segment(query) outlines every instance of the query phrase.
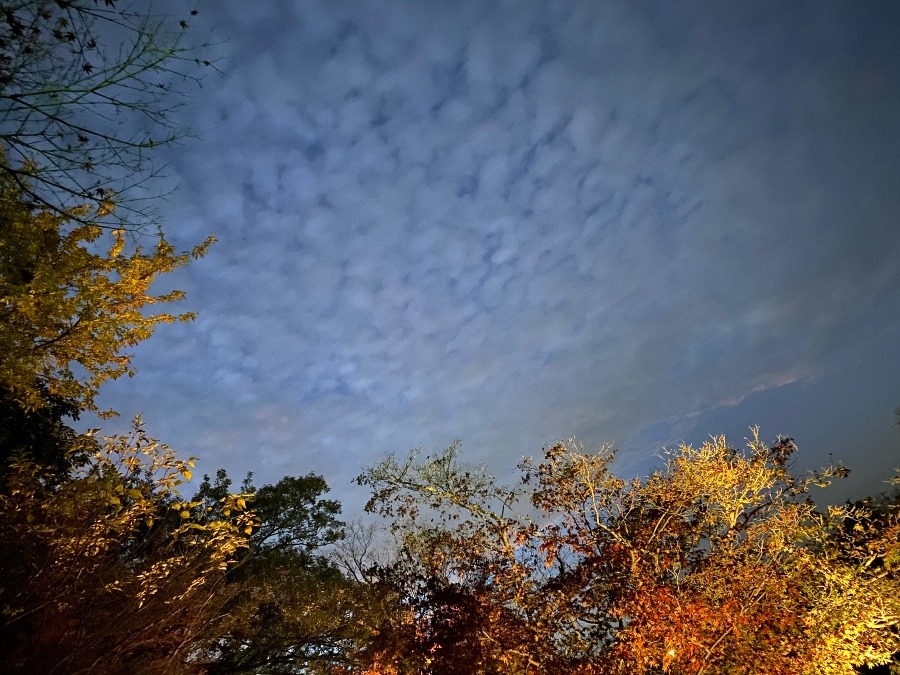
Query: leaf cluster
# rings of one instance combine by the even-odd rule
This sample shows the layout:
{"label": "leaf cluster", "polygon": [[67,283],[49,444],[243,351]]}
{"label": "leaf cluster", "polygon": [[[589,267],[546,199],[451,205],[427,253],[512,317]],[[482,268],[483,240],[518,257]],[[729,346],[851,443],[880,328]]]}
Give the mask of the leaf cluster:
{"label": "leaf cluster", "polygon": [[129,349],[150,337],[159,324],[192,320],[193,313],[153,312],[159,306],[183,298],[181,291],[154,294],[151,285],[160,277],[205,254],[213,238],[187,252],[177,252],[160,231],[149,251],[130,241],[125,230],[107,230],[98,225],[78,221],[89,216],[87,207],[65,215],[44,211],[34,212],[27,204],[19,185],[0,173],[0,384],[21,401],[26,411],[44,407],[48,396],[71,401],[77,409],[97,411],[94,401],[100,386],[106,381],[133,373]]}
{"label": "leaf cluster", "polygon": [[189,661],[192,648],[227,597],[222,591],[227,570],[234,563],[237,552],[248,545],[245,531],[256,523],[252,513],[244,509],[235,520],[197,520],[191,516],[191,502],[183,500],[176,489],[190,477],[193,460],[179,460],[171,449],[146,435],[138,418],[130,434],[103,438],[95,445],[90,435],[80,438],[90,458],[64,483],[32,463],[13,463],[7,489],[0,494],[0,564],[4,582],[0,591],[0,634],[4,648],[0,661],[7,672],[98,672],[101,663],[104,672],[181,672]]}

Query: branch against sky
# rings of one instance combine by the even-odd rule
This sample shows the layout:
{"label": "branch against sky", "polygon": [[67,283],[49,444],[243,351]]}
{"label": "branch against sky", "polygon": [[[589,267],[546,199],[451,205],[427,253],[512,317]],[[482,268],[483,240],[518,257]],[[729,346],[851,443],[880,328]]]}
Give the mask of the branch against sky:
{"label": "branch against sky", "polygon": [[44,1],[2,0],[0,7],[4,20],[0,22],[0,140],[9,159],[2,171],[16,180],[35,205],[60,213],[87,203],[100,207],[114,202],[118,209],[106,213],[108,221],[137,228],[153,219],[154,180],[160,178],[162,168],[153,161],[153,148],[176,141],[187,133],[176,114],[187,90],[198,84],[202,66],[210,66],[208,44],[188,39],[189,18],[198,11],[185,9],[183,17],[153,15],[110,0],[100,4],[91,0]]}

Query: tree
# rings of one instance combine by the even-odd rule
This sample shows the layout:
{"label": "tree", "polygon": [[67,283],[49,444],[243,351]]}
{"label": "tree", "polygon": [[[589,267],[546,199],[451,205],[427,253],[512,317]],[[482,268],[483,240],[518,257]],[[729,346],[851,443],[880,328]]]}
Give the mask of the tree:
{"label": "tree", "polygon": [[[852,504],[857,516],[846,520],[841,528],[835,532],[834,544],[838,550],[864,550],[868,556],[866,565],[876,573],[889,578],[896,582],[900,582],[900,493],[896,486],[900,485],[900,472],[891,481],[894,486],[893,492],[863,499]],[[865,668],[860,672],[875,675],[900,675],[900,650],[894,654],[891,662],[877,667]],[[900,636],[900,626],[893,626],[894,633]]]}
{"label": "tree", "polygon": [[193,319],[192,313],[151,312],[157,306],[183,298],[180,290],[156,295],[149,290],[156,279],[205,254],[212,238],[188,252],[176,252],[160,231],[150,251],[129,243],[125,230],[107,230],[90,220],[103,214],[84,206],[61,213],[32,209],[20,182],[0,172],[0,385],[29,411],[48,406],[48,400],[64,400],[79,410],[97,410],[94,399],[102,382],[132,373],[130,356],[126,350],[149,337],[159,324]]}
{"label": "tree", "polygon": [[178,137],[168,113],[178,104],[177,91],[194,59],[183,41],[186,21],[172,31],[167,22],[119,7],[113,0],[0,0],[0,460],[0,664],[5,672],[127,673],[202,672],[198,658],[214,640],[232,589],[224,582],[257,524],[244,495],[223,495],[209,513],[178,495],[177,486],[190,477],[193,460],[179,460],[171,450],[146,435],[138,421],[132,434],[97,440],[92,433],[77,436],[63,420],[97,409],[95,398],[102,383],[132,372],[129,349],[151,335],[158,324],[192,318],[158,311],[158,305],[181,299],[181,292],[151,293],[153,281],[204,253],[211,240],[179,254],[161,232],[151,239],[141,229],[151,215],[137,198],[157,172],[150,160],[150,148]]}
{"label": "tree", "polygon": [[485,586],[486,579],[469,576],[464,581],[447,574],[445,568],[436,573],[428,564],[434,562],[430,555],[411,542],[401,548],[392,564],[377,566],[369,571],[367,582],[371,596],[380,599],[381,611],[371,617],[379,622],[372,625],[370,638],[358,644],[357,661],[369,666],[364,672],[397,675],[425,673],[458,674],[524,672],[529,664],[510,652],[504,654],[496,648],[497,628],[502,620],[510,630],[513,626],[528,629],[504,609],[493,604],[491,594]]}
{"label": "tree", "polygon": [[91,459],[67,481],[46,483],[43,469],[29,462],[14,463],[6,491],[0,493],[0,634],[0,664],[5,672],[36,673],[186,673],[200,670],[193,660],[202,638],[221,620],[221,607],[230,599],[223,580],[256,523],[251,512],[243,509],[243,495],[226,495],[220,507],[233,515],[226,519],[197,519],[192,513],[197,505],[181,498],[176,488],[191,475],[192,460],[179,460],[168,447],[147,436],[137,420],[131,434],[102,439],[98,445],[85,448]]}
{"label": "tree", "polygon": [[[124,9],[112,0],[1,0],[0,9],[0,143],[8,159],[0,171],[19,186],[31,206],[69,217],[81,218],[84,214],[72,210],[87,204],[120,225],[140,226],[148,220],[146,201],[128,193],[133,188],[143,189],[159,173],[151,160],[152,148],[177,139],[180,132],[172,114],[179,105],[186,84],[197,83],[196,67],[209,65],[206,45],[187,42],[188,16],[179,21]],[[112,202],[120,207],[114,212],[106,207]]]}
{"label": "tree", "polygon": [[39,392],[45,400],[45,405],[32,410],[26,410],[5,387],[0,387],[0,491],[4,487],[7,474],[13,461],[21,462],[29,460],[44,467],[49,472],[58,477],[67,476],[72,469],[86,460],[87,456],[83,451],[83,443],[78,441],[78,433],[65,422],[65,418],[77,419],[80,410],[72,401],[50,395],[38,384]]}
{"label": "tree", "polygon": [[[541,462],[524,461],[520,486],[501,487],[485,472],[458,464],[455,447],[432,459],[389,457],[357,479],[374,490],[369,507],[393,519],[432,586],[450,589],[465,602],[450,603],[458,619],[450,643],[434,627],[433,608],[426,605],[412,615],[413,626],[423,637],[433,661],[452,648],[483,655],[476,672],[499,672],[611,674],[854,673],[857,666],[885,663],[899,646],[900,594],[895,573],[886,574],[877,561],[896,548],[896,530],[873,527],[865,543],[838,535],[846,523],[872,522],[866,509],[844,507],[818,512],[808,496],[811,487],[847,473],[840,467],[802,478],[790,471],[793,442],[784,438],[769,447],[754,436],[746,453],[737,452],[719,437],[696,449],[685,445],[667,458],[666,467],[644,479],[623,480],[611,472],[612,451],[589,454],[568,443],[549,448]],[[460,607],[477,607],[475,622],[467,622]],[[445,672],[428,663],[417,672]],[[422,594],[407,594],[407,602],[415,606]]]}
{"label": "tree", "polygon": [[[349,578],[321,551],[343,537],[343,523],[339,521],[340,507],[338,502],[322,498],[329,488],[321,476],[310,474],[300,477],[285,477],[275,484],[254,489],[249,475],[242,487],[258,521],[241,564],[230,573],[228,582],[232,597],[225,607],[223,622],[215,626],[215,636],[203,660],[208,673],[331,673],[333,667],[351,662],[356,643],[368,633],[361,618],[366,611],[361,594],[362,586]],[[231,482],[224,470],[220,470],[213,481],[206,475],[194,500],[198,510],[216,517],[222,497],[230,490]]]}

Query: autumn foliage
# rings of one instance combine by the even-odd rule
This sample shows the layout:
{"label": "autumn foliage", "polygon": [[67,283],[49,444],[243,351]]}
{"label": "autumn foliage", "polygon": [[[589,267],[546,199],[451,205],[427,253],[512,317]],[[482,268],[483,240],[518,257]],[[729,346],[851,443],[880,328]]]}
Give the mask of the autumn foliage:
{"label": "autumn foliage", "polygon": [[698,448],[683,446],[666,458],[666,467],[644,479],[624,480],[611,471],[613,452],[586,453],[572,443],[550,447],[540,462],[524,461],[520,486],[501,488],[486,473],[458,464],[455,449],[425,460],[388,458],[359,478],[375,491],[370,507],[394,519],[417,573],[406,577],[406,640],[392,645],[397,663],[402,663],[404,649],[428,660],[410,672],[452,672],[437,664],[462,650],[482,661],[467,660],[471,672],[501,672],[610,674],[801,673],[853,674],[859,665],[885,663],[899,647],[900,590],[896,573],[896,513],[890,526],[866,530],[871,515],[864,507],[817,510],[808,495],[811,488],[845,472],[838,468],[799,478],[791,470],[792,441],[783,438],[769,447],[754,436],[745,452],[738,452],[718,437]]}
{"label": "autumn foliage", "polygon": [[191,320],[193,314],[157,311],[161,306],[183,298],[181,291],[156,294],[149,289],[158,278],[203,255],[213,239],[209,239],[189,252],[177,252],[160,232],[146,251],[140,242],[131,241],[125,230],[109,230],[87,220],[92,216],[89,206],[62,213],[33,209],[27,204],[21,185],[0,171],[0,333],[0,383],[29,409],[44,407],[48,395],[72,400],[81,409],[96,410],[94,399],[103,382],[131,373],[129,349],[150,337],[159,324]]}
{"label": "autumn foliage", "polygon": [[176,489],[191,475],[192,460],[179,460],[171,449],[147,436],[138,422],[130,434],[93,441],[91,435],[79,438],[90,458],[66,481],[44,473],[40,467],[28,462],[14,463],[6,488],[0,495],[0,569],[4,582],[1,589],[0,660],[5,672],[39,672],[92,673],[100,672],[165,673],[184,672],[191,653],[229,595],[224,578],[256,521],[238,494],[225,497],[222,507],[235,513],[233,518],[211,520],[193,516],[194,503],[184,500]]}

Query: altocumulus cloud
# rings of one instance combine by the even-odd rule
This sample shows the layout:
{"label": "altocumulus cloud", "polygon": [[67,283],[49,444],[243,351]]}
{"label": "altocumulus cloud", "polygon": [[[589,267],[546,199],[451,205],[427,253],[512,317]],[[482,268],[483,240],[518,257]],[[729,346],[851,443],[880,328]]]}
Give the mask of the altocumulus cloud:
{"label": "altocumulus cloud", "polygon": [[[121,411],[143,410],[152,430],[183,451],[201,456],[208,471],[222,464],[238,475],[252,467],[263,482],[287,473],[322,472],[345,500],[359,504],[348,480],[387,450],[439,448],[461,437],[469,457],[501,469],[556,438],[575,436],[589,446],[613,440],[629,468],[645,467],[665,442],[762,423],[764,433],[792,432],[824,449],[819,419],[846,407],[877,446],[848,461],[889,463],[890,412],[900,401],[897,346],[900,310],[899,81],[898,7],[890,3],[446,2],[227,1],[200,13],[227,40],[223,76],[207,83],[193,109],[202,138],[169,156],[181,189],[167,206],[171,230],[186,243],[214,230],[221,241],[209,256],[174,280],[201,315],[193,325],[166,329],[138,351],[138,381],[113,385],[106,395]],[[785,399],[796,401],[798,429],[780,426]],[[822,392],[844,389],[841,402]]]}

